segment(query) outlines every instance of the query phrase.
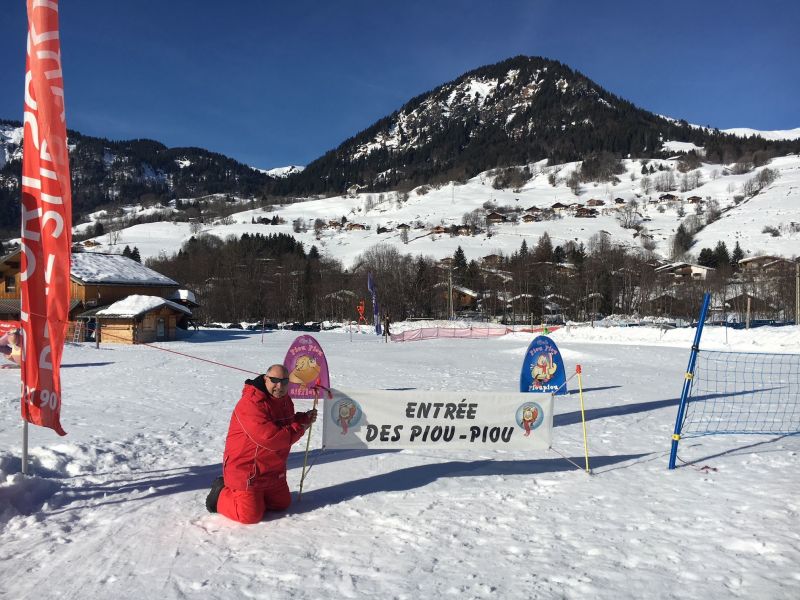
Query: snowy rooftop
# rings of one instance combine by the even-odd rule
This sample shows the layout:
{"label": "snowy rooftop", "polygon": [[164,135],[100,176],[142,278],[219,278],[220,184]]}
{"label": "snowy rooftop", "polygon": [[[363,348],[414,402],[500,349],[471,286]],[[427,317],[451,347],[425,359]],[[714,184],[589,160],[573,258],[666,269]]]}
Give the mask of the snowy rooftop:
{"label": "snowy rooftop", "polygon": [[143,295],[133,295],[114,303],[96,313],[99,316],[126,317],[134,317],[165,305],[189,316],[192,314],[190,310],[181,305],[160,297]]}
{"label": "snowy rooftop", "polygon": [[187,289],[178,289],[169,296],[169,299],[175,301],[180,302],[184,302],[195,306],[199,306],[195,294],[191,291]]}
{"label": "snowy rooftop", "polygon": [[127,284],[148,285],[178,285],[178,283],[130,258],[120,255],[101,254],[100,253],[72,253],[71,275],[85,283]]}

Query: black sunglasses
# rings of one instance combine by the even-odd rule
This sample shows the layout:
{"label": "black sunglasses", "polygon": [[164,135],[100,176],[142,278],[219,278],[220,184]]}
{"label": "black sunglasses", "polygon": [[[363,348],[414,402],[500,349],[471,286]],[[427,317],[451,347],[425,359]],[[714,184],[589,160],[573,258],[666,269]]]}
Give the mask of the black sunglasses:
{"label": "black sunglasses", "polygon": [[279,377],[267,376],[270,381],[274,384],[281,384],[285,385],[289,383],[289,378],[287,377]]}

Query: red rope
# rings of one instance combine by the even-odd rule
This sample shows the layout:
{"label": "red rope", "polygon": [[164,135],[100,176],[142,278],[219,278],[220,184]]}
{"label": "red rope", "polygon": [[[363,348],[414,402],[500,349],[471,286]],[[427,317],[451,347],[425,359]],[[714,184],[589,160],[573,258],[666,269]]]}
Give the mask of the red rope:
{"label": "red rope", "polygon": [[[199,357],[169,349],[142,342],[138,342],[133,345],[145,346],[154,349],[172,353],[189,358],[213,364],[247,373],[258,375],[260,373],[215,361]],[[109,337],[121,340],[126,340],[126,339],[109,333],[107,330],[102,330],[101,336],[105,337]]]}
{"label": "red rope", "polygon": [[260,373],[219,362],[194,356],[176,351],[163,348],[146,343],[139,343],[135,345],[143,345],[155,349],[176,354],[197,360],[206,362],[220,366],[252,374],[258,375]]}
{"label": "red rope", "polygon": [[[247,373],[258,375],[259,373],[212,360],[206,359],[164,348],[141,342],[138,343],[134,342],[134,345],[143,345],[155,349],[180,355],[189,358],[240,371]],[[101,336],[105,336],[121,340],[127,341],[127,338],[123,338],[112,334],[105,330],[102,330]],[[70,320],[52,319],[47,316],[37,313],[30,313],[56,322],[59,322],[69,324]]]}

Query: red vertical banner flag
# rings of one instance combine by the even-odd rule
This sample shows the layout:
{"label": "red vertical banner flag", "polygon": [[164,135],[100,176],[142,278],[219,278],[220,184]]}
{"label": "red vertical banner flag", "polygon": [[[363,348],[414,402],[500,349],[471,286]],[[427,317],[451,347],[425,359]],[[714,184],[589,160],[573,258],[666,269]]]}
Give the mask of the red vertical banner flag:
{"label": "red vertical banner flag", "polygon": [[60,424],[61,396],[60,367],[68,319],[70,291],[71,209],[71,191],[65,116],[64,90],[58,21],[58,0],[27,0],[28,25],[27,52],[24,98],[24,127],[21,214],[21,318],[23,337],[21,369],[22,387],[21,411],[23,419],[34,424],[54,429],[60,435],[66,435]]}

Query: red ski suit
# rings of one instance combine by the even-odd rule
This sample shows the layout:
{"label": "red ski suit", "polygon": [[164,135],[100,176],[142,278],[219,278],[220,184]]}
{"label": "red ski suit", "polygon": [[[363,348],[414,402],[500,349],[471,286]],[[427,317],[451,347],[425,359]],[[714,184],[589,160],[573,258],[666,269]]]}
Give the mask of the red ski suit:
{"label": "red ski suit", "polygon": [[268,393],[264,384],[263,375],[245,382],[242,395],[232,414],[223,457],[223,474],[225,486],[220,493],[217,509],[219,513],[242,523],[255,523],[261,520],[266,510],[283,510],[289,506],[291,499],[286,479],[286,462],[292,445],[303,437],[308,421],[307,413],[295,413],[293,402],[288,395],[277,398]]}

